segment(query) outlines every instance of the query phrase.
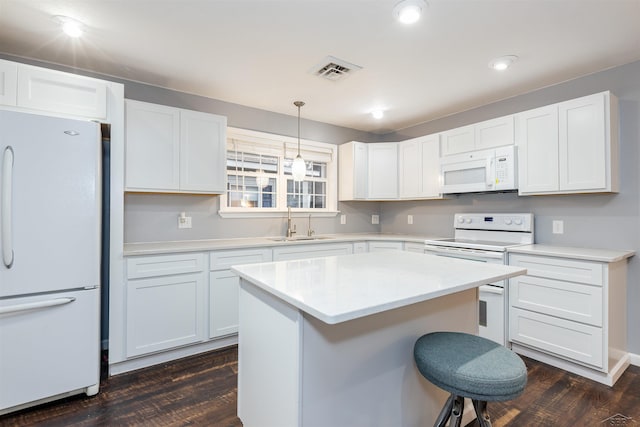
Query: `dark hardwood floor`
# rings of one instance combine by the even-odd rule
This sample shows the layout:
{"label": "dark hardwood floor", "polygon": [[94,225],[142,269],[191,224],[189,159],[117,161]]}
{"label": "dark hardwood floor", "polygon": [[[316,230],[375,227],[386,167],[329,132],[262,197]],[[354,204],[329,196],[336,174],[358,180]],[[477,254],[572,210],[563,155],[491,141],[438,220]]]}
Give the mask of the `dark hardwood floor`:
{"label": "dark hardwood floor", "polygon": [[[233,427],[242,425],[236,415],[237,359],[237,348],[232,347],[105,379],[102,383],[100,393],[95,397],[77,396],[0,417],[0,426],[189,426],[210,426]],[[517,399],[507,402],[490,402],[489,409],[494,426],[544,426],[563,427],[640,425],[640,367],[630,367],[613,388],[608,387],[529,359],[524,359],[528,369],[529,378],[525,393]]]}

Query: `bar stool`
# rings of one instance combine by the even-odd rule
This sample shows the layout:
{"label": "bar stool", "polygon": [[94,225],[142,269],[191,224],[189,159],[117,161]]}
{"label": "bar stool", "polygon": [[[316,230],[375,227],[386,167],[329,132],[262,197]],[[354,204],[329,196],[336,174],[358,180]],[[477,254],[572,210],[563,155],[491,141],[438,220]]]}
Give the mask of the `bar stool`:
{"label": "bar stool", "polygon": [[434,426],[443,427],[451,417],[450,427],[459,427],[462,419],[465,397],[472,400],[479,426],[491,427],[490,418],[486,408],[488,401],[506,401],[517,397],[523,392],[527,379],[526,367],[521,359],[512,351],[490,340],[470,334],[453,332],[436,332],[424,335],[417,340],[414,347],[414,359],[421,374],[430,382],[451,394],[439,415]]}

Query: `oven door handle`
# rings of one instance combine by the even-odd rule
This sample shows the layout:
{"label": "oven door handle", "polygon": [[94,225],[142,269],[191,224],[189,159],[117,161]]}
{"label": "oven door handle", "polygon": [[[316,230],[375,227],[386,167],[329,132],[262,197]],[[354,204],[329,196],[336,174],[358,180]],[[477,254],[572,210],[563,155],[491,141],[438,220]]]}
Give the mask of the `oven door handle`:
{"label": "oven door handle", "polygon": [[496,286],[487,285],[483,285],[479,287],[479,291],[482,292],[491,293],[499,295],[503,295],[504,293],[504,288]]}

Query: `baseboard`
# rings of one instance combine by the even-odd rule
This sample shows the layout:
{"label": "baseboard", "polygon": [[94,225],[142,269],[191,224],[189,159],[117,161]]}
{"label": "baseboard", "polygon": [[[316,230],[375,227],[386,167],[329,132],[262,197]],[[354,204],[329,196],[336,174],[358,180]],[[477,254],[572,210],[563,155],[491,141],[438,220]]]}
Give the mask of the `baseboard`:
{"label": "baseboard", "polygon": [[640,366],[640,356],[639,354],[629,353],[630,360],[630,364],[636,366]]}
{"label": "baseboard", "polygon": [[227,337],[189,346],[129,359],[121,362],[109,364],[109,376],[116,375],[143,368],[190,356],[209,351],[220,349],[238,344],[238,335],[232,335]]}

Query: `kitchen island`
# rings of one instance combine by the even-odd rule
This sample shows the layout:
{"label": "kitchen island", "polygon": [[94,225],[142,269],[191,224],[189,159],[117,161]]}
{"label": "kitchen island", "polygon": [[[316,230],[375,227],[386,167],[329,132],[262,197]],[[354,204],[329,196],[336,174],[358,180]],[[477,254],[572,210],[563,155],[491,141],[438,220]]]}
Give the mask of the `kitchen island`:
{"label": "kitchen island", "polygon": [[330,426],[412,426],[433,424],[447,394],[422,378],[413,363],[413,344],[418,337],[432,331],[457,331],[477,333],[477,286],[526,273],[526,269],[501,265],[487,264],[423,254],[391,251],[236,266],[231,269],[241,277],[238,394],[238,414],[245,427]]}

